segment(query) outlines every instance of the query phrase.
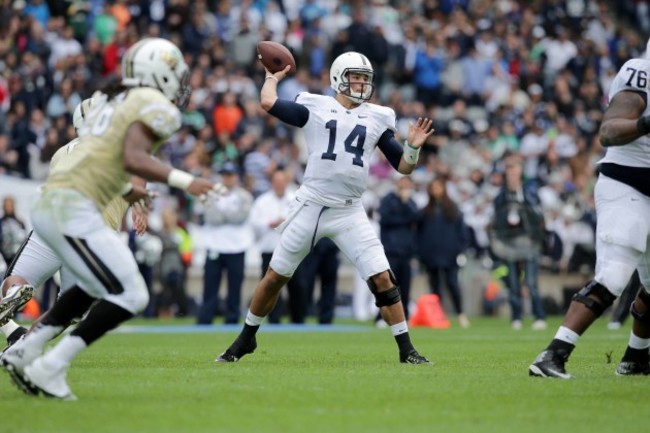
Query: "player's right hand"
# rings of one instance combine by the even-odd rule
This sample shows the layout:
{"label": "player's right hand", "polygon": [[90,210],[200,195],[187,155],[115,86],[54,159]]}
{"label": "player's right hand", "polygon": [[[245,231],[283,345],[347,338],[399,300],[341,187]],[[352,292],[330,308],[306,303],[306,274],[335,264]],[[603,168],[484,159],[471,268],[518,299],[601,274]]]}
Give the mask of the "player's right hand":
{"label": "player's right hand", "polygon": [[186,190],[193,195],[198,197],[201,201],[212,200],[217,199],[227,193],[227,188],[219,183],[214,183],[206,179],[200,178],[195,178]]}
{"label": "player's right hand", "polygon": [[268,69],[265,68],[266,76],[274,76],[278,81],[278,82],[285,78],[291,69],[291,65],[287,65],[284,69],[275,73],[271,73]]}

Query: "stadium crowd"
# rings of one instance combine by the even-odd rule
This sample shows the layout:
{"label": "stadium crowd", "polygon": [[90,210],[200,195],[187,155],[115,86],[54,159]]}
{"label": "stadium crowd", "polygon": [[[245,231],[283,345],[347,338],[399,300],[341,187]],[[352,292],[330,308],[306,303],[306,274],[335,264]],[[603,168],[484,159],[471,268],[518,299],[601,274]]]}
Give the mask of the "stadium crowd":
{"label": "stadium crowd", "polygon": [[[405,136],[409,121],[422,117],[435,118],[435,132],[423,150],[417,170],[412,174],[415,201],[421,209],[428,203],[428,186],[434,178],[445,178],[448,196],[457,204],[471,232],[471,250],[480,257],[489,250],[488,226],[494,215],[493,202],[503,184],[504,156],[515,153],[523,159],[523,178],[538,192],[547,230],[563,247],[548,254],[548,264],[552,269],[575,270],[592,264],[595,226],[593,195],[596,162],[603,152],[596,135],[611,81],[625,60],[643,55],[646,40],[638,32],[650,30],[650,20],[646,2],[620,1],[614,6],[603,0],[549,0],[533,2],[510,0],[383,0],[338,2],[330,0],[193,0],[96,0],[86,1],[0,0],[0,174],[40,181],[47,176],[49,160],[56,150],[76,136],[71,123],[74,107],[104,83],[120,75],[121,54],[136,41],[146,36],[166,36],[181,48],[191,69],[192,99],[183,114],[183,128],[161,147],[159,157],[181,169],[216,179],[226,164],[236,165],[243,186],[255,199],[271,189],[270,177],[279,167],[289,174],[292,184],[300,184],[305,162],[305,136],[262,111],[258,98],[265,71],[256,58],[255,47],[259,40],[272,40],[285,44],[295,55],[299,71],[281,83],[279,97],[292,100],[301,91],[330,94],[328,68],[335,56],[352,49],[370,58],[375,70],[375,100],[396,110],[398,135]],[[366,206],[375,210],[385,195],[395,189],[395,173],[379,151],[375,154]],[[177,205],[179,225],[191,222],[201,225],[213,219],[203,207],[177,190],[163,190],[163,203]]]}

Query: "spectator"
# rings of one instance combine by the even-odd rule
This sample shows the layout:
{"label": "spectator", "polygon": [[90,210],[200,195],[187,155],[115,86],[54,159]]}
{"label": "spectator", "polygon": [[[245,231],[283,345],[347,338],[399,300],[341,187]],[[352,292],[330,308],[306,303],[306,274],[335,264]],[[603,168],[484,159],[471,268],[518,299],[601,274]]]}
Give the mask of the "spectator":
{"label": "spectator", "polygon": [[[400,176],[395,182],[395,190],[389,193],[381,199],[378,209],[380,228],[380,239],[384,248],[387,258],[400,290],[406,318],[409,318],[409,310],[412,274],[411,269],[411,259],[415,256],[416,226],[418,218],[418,208],[412,197],[414,193],[413,184],[411,178],[407,176]],[[376,320],[382,320],[379,315]]]}
{"label": "spectator", "polygon": [[210,204],[205,213],[204,241],[207,247],[207,253],[204,270],[203,283],[203,299],[198,315],[197,324],[211,324],[218,309],[218,294],[221,283],[222,274],[225,270],[227,277],[227,289],[225,319],[226,324],[238,324],[241,312],[241,293],[244,276],[245,252],[254,243],[253,233],[248,223],[249,215],[253,201],[252,195],[239,185],[239,169],[234,163],[228,162],[223,165],[219,171],[223,185],[228,187],[229,193],[218,201]]}
{"label": "spectator", "polygon": [[427,272],[430,290],[442,300],[443,298],[441,289],[443,277],[448,291],[451,296],[452,303],[459,325],[463,328],[469,327],[470,323],[468,318],[464,311],[462,291],[458,278],[459,272],[458,257],[467,247],[469,243],[469,235],[468,228],[464,223],[462,214],[457,206],[451,199],[447,193],[446,182],[445,178],[438,178],[431,182],[428,188],[429,201],[420,214],[417,233],[417,242],[418,256]]}
{"label": "spectator", "polygon": [[544,218],[540,208],[540,201],[536,191],[523,183],[521,158],[516,154],[505,157],[505,183],[494,202],[495,213],[491,229],[491,244],[494,255],[505,263],[509,271],[505,279],[509,294],[509,300],[511,308],[511,325],[514,330],[521,330],[523,308],[522,301],[522,277],[531,299],[534,318],[533,330],[546,330],[545,311],[538,289],[539,258],[543,246],[545,230]]}

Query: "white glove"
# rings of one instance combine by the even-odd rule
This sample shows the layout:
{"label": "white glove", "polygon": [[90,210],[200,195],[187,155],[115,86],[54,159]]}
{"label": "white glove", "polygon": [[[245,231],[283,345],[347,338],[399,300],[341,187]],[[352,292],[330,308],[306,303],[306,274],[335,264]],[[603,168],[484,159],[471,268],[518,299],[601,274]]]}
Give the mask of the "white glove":
{"label": "white glove", "polygon": [[228,189],[223,185],[219,183],[215,183],[212,189],[208,193],[199,195],[199,200],[203,203],[217,201],[221,197],[228,193]]}

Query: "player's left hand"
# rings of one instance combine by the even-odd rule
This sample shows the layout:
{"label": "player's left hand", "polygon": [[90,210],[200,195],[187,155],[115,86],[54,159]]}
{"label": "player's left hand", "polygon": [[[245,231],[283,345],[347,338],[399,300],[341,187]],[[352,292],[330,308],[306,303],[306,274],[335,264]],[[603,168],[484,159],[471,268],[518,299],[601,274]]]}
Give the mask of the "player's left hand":
{"label": "player's left hand", "polygon": [[142,236],[146,232],[148,225],[148,219],[149,209],[142,206],[139,202],[135,202],[132,207],[132,216],[133,228],[137,236]]}
{"label": "player's left hand", "polygon": [[409,122],[408,134],[407,135],[407,142],[413,147],[419,148],[424,144],[429,136],[435,131],[432,127],[432,120],[427,118],[418,118],[416,123]]}

